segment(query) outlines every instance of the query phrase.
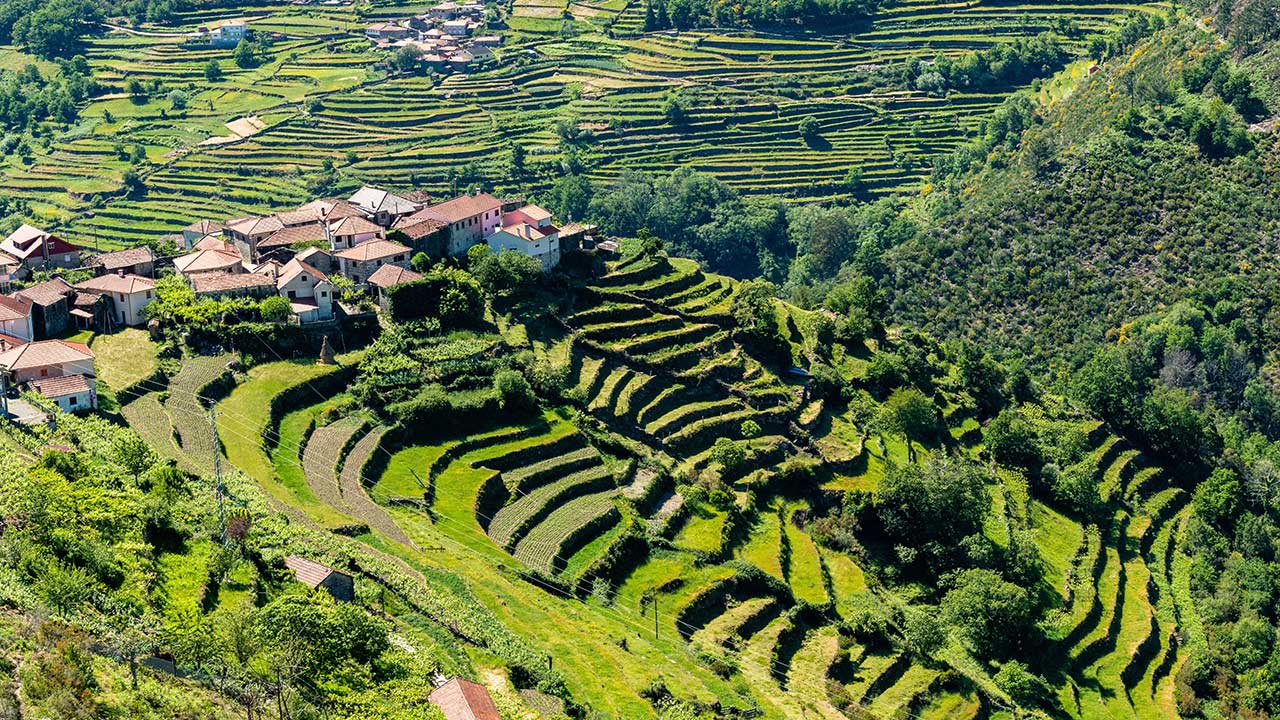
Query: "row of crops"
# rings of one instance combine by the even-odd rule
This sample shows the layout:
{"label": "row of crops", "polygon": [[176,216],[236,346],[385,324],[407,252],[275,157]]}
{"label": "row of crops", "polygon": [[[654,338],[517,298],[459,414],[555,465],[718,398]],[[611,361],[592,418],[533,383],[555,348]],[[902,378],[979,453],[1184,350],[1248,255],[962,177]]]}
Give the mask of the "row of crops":
{"label": "row of crops", "polygon": [[[380,55],[353,31],[362,26],[350,9],[267,6],[237,11],[261,29],[285,33],[259,68],[238,69],[227,51],[182,49],[175,38],[112,33],[91,40],[87,56],[101,80],[117,86],[133,79],[162,85],[143,99],[114,94],[91,102],[73,131],[37,151],[30,166],[13,159],[3,169],[6,187],[30,202],[37,218],[68,223],[67,236],[108,247],[174,232],[198,216],[224,218],[299,204],[308,194],[297,172],[315,172],[328,160],[356,181],[448,192],[451,174],[469,163],[492,184],[516,184],[524,193],[552,182],[555,172],[513,179],[506,162],[512,143],[526,147],[533,163],[557,163],[564,151],[553,126],[564,119],[591,133],[576,150],[592,180],[604,184],[627,168],[661,173],[688,166],[713,174],[741,191],[808,198],[846,198],[850,169],[860,171],[859,193],[882,194],[913,188],[929,173],[930,160],[963,142],[1004,95],[965,91],[937,98],[915,90],[889,90],[868,81],[878,68],[912,59],[959,53],[1070,24],[1078,39],[1112,26],[1130,10],[1160,11],[1159,4],[1076,3],[1072,4],[896,3],[855,34],[711,32],[624,34],[620,27],[643,13],[642,2],[568,3],[574,32],[563,32],[560,5],[515,2],[501,63],[487,71],[436,79],[390,76],[374,67]],[[202,145],[208,138],[227,135],[224,122],[257,115],[267,127],[253,136],[227,144]],[[122,178],[131,166],[145,175],[146,193],[122,194]],[[663,110],[672,91],[682,96],[686,118],[674,123]],[[811,116],[819,123],[819,138],[801,137],[799,122]],[[372,7],[370,17],[397,17],[413,7]],[[132,164],[120,146],[145,148],[146,163]],[[204,73],[210,60],[219,63],[223,77],[210,81]],[[208,18],[191,17],[184,28],[228,15],[223,9]],[[171,104],[171,91],[182,92],[184,108]],[[354,33],[349,39],[322,38],[336,31]]]}

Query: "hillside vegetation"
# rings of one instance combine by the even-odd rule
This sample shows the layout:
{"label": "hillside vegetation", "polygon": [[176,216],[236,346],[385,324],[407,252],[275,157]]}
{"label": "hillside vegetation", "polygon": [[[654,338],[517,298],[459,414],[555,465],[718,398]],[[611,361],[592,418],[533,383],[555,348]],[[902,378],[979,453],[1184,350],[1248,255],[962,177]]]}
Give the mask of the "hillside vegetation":
{"label": "hillside vegetation", "polygon": [[[730,281],[649,248],[563,295],[532,287],[487,295],[483,308],[395,321],[370,345],[327,367],[278,357],[249,339],[252,355],[201,357],[176,325],[165,345],[186,355],[170,381],[146,380],[121,413],[153,449],[196,475],[162,464],[110,482],[160,493],[153,475],[183,479],[203,508],[162,536],[152,529],[133,542],[139,562],[177,568],[218,558],[217,569],[174,580],[135,613],[162,628],[135,640],[147,652],[185,647],[178,628],[222,627],[237,603],[259,623],[299,598],[278,564],[285,552],[305,552],[355,574],[361,605],[384,612],[377,630],[402,639],[383,649],[359,687],[344,669],[325,684],[289,679],[287,701],[346,718],[423,708],[410,685],[435,671],[481,678],[514,713],[555,700],[572,716],[765,717],[975,717],[1011,708],[1077,717],[1194,715],[1214,707],[1266,709],[1270,644],[1257,632],[1274,618],[1274,594],[1233,602],[1234,588],[1270,571],[1268,490],[1245,505],[1231,502],[1233,483],[1253,482],[1269,452],[1255,439],[1246,464],[1209,471],[1222,440],[1142,375],[1139,356],[1128,355],[1130,386],[1101,369],[1082,373],[1069,398],[1042,389],[969,343],[940,343],[914,330],[884,326],[885,300],[866,282],[839,287],[843,311],[809,312],[774,299],[768,283]],[[39,581],[41,565],[8,565],[10,606],[101,635],[91,620],[131,586],[78,550],[32,536],[46,562],[101,583],[106,592],[61,600]],[[230,549],[208,553],[217,529],[207,477],[213,452],[237,469],[230,489],[250,528]],[[67,421],[56,438],[23,440],[63,477],[93,477],[91,428]],[[1115,408],[1162,408],[1169,427],[1207,433],[1202,443],[1161,444],[1147,422]],[[216,667],[215,679],[238,668],[222,640],[177,654],[182,668]],[[218,410],[218,445],[210,447],[203,407]],[[1254,543],[1241,560],[1213,543]],[[1121,406],[1099,403],[1128,387],[1134,398]],[[17,465],[7,475],[14,483],[36,471]],[[476,282],[453,269],[450,282]]]}

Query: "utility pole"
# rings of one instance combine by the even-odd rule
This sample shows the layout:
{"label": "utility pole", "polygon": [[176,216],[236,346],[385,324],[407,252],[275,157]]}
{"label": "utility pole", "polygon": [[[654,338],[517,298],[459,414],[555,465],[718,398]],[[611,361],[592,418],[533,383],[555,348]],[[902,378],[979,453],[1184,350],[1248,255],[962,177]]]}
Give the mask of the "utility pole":
{"label": "utility pole", "polygon": [[0,368],[0,418],[8,419],[7,393],[7,371]]}
{"label": "utility pole", "polygon": [[654,621],[654,635],[656,641],[659,633],[658,612],[658,595],[655,593],[652,600]]}
{"label": "utility pole", "polygon": [[216,410],[213,406],[209,408],[209,417],[211,432],[212,459],[215,478],[215,493],[218,507],[219,527],[221,539],[225,544],[226,538],[226,523],[224,494],[220,468],[220,456],[218,446],[218,439],[216,419]]}

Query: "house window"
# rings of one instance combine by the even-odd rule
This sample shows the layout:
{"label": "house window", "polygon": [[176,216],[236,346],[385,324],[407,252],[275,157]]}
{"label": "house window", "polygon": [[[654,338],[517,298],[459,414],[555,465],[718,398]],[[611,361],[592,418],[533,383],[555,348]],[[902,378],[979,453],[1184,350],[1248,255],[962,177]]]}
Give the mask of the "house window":
{"label": "house window", "polygon": [[296,299],[296,291],[292,290],[289,290],[287,294],[289,299]]}
{"label": "house window", "polygon": [[152,297],[152,291],[148,290],[145,294],[146,299],[151,299]]}
{"label": "house window", "polygon": [[320,296],[322,298],[326,298],[329,296],[328,295],[327,291],[321,291]]}
{"label": "house window", "polygon": [[78,397],[76,396],[71,396],[69,399],[69,404],[73,406],[77,405],[78,403]]}
{"label": "house window", "polygon": [[48,369],[46,368],[42,368],[40,373],[42,377],[47,377],[48,373]]}

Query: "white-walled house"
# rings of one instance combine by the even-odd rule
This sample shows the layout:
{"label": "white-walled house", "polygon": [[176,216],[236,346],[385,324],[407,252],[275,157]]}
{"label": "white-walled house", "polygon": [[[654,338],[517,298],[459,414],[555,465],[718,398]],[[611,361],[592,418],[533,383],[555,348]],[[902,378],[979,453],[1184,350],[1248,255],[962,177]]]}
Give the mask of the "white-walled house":
{"label": "white-walled house", "polygon": [[62,340],[45,340],[24,344],[0,354],[0,369],[9,373],[12,384],[19,385],[34,380],[80,374],[94,376],[93,364],[95,356],[86,345]]}
{"label": "white-walled house", "polygon": [[346,217],[330,224],[327,229],[331,250],[336,251],[352,248],[359,244],[383,237],[383,228],[366,219],[359,217]]}
{"label": "white-walled house", "polygon": [[449,255],[460,255],[465,253],[469,248],[482,242],[502,225],[502,201],[486,192],[473,195],[465,195],[430,207],[412,215],[409,219],[436,219],[447,223],[449,240],[447,250]]}
{"label": "white-walled house", "polygon": [[22,296],[8,296],[0,295],[0,334],[21,341],[28,342],[34,339],[33,303]]}
{"label": "white-walled house", "polygon": [[559,265],[561,257],[559,234],[559,230],[552,222],[551,213],[535,205],[527,205],[502,216],[502,227],[486,238],[486,243],[495,254],[504,250],[517,251],[539,260],[544,272],[550,271]]}
{"label": "white-walled house", "polygon": [[111,300],[113,322],[127,326],[139,326],[146,322],[144,310],[155,298],[155,281],[149,278],[133,275],[109,274],[74,284],[75,289],[107,297]]}
{"label": "white-walled house", "polygon": [[333,305],[335,298],[335,287],[328,279],[326,275],[315,268],[294,258],[282,267],[276,279],[277,292],[289,301],[292,310],[302,323],[329,320],[333,318]]}
{"label": "white-walled house", "polygon": [[77,412],[91,410],[97,408],[96,382],[92,376],[78,374],[59,377],[33,380],[28,383],[30,389],[56,404],[64,412]]}

